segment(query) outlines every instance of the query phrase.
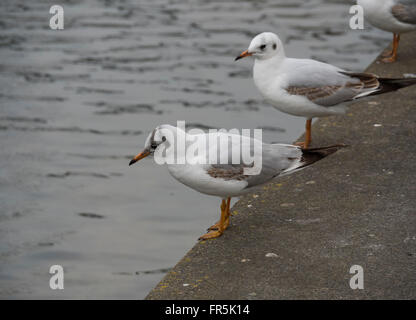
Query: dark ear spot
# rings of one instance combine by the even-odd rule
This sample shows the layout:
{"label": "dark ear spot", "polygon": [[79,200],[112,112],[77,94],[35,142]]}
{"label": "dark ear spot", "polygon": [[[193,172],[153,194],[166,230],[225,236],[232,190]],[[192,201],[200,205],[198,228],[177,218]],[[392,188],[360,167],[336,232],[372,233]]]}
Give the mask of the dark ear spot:
{"label": "dark ear spot", "polygon": [[164,136],[162,136],[162,141],[165,142],[166,141],[166,137]]}
{"label": "dark ear spot", "polygon": [[277,46],[276,43],[273,43],[273,50],[276,50]]}

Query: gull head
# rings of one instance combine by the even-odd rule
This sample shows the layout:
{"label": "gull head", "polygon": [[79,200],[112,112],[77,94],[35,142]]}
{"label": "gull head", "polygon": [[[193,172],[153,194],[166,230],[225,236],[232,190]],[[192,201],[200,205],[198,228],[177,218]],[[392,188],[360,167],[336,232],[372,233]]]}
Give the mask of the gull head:
{"label": "gull head", "polygon": [[169,140],[172,135],[175,130],[176,132],[176,127],[168,125],[160,125],[153,130],[147,137],[145,142],[144,149],[134,157],[130,160],[129,166],[146,157],[150,155],[153,155],[159,146],[165,143]]}
{"label": "gull head", "polygon": [[271,58],[279,54],[284,56],[283,46],[281,41],[277,35],[271,32],[264,32],[254,37],[246,51],[242,52],[239,56],[235,58],[235,62],[236,61],[243,58],[248,56],[252,56],[258,59],[262,59],[262,60]]}

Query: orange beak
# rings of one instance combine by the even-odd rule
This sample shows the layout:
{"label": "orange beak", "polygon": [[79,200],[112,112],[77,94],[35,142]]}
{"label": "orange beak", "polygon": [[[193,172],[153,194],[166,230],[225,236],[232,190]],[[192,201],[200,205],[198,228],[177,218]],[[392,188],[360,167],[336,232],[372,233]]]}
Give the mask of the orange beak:
{"label": "orange beak", "polygon": [[150,155],[150,152],[148,151],[144,151],[142,152],[137,155],[130,161],[129,166],[130,166],[140,160]]}
{"label": "orange beak", "polygon": [[241,53],[238,57],[235,58],[235,61],[239,60],[245,57],[253,55],[251,54],[253,53],[249,53],[248,50],[245,50],[245,51]]}

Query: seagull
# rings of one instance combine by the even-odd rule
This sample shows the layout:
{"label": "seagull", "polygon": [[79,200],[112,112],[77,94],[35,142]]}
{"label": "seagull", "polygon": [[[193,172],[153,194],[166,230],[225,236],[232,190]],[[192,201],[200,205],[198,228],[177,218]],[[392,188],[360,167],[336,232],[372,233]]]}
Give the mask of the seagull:
{"label": "seagull", "polygon": [[256,86],[268,102],[272,104],[276,109],[289,114],[306,118],[306,128],[305,141],[297,144],[305,148],[309,146],[311,139],[311,125],[313,117],[321,117],[345,113],[347,105],[357,99],[396,90],[416,83],[416,78],[394,79],[383,78],[371,73],[349,72],[332,65],[309,59],[296,59],[286,57],[283,45],[278,36],[271,32],[265,32],[256,36],[251,42],[248,49],[241,53],[235,60],[250,56],[254,57],[253,77]]}
{"label": "seagull", "polygon": [[[174,160],[165,162],[169,172],[174,178],[183,184],[201,193],[221,198],[221,215],[219,221],[209,228],[207,233],[201,236],[198,240],[206,240],[221,236],[230,224],[230,205],[231,197],[239,196],[252,191],[254,187],[264,184],[275,178],[295,172],[316,162],[346,146],[336,145],[321,148],[303,149],[298,146],[283,144],[267,144],[258,139],[243,135],[228,133],[224,131],[193,134],[185,132],[182,128],[165,124],[157,127],[149,134],[145,142],[143,150],[130,161],[129,166],[146,157],[153,156],[158,164],[162,153],[165,159]],[[250,164],[241,160],[240,151],[245,149],[251,152],[260,150],[259,157],[255,157]],[[185,147],[182,155],[178,151],[178,147],[182,142]],[[256,173],[245,170],[256,167],[260,169]]]}
{"label": "seagull", "polygon": [[392,51],[387,53],[382,61],[387,63],[396,61],[397,51],[400,39],[400,34],[416,30],[416,0],[357,0],[357,4],[361,6],[364,10],[364,16],[371,24],[380,29],[394,33],[393,34]]}

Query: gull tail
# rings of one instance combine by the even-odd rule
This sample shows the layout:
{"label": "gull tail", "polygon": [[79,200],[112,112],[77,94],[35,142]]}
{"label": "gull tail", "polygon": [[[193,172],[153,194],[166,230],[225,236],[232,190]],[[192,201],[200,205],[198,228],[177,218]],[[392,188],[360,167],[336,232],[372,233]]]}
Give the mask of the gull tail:
{"label": "gull tail", "polygon": [[343,148],[347,147],[347,145],[341,144],[337,144],[339,145],[334,145],[330,146],[315,148],[302,149],[302,151],[301,166],[298,168],[303,168],[312,164],[330,155]]}
{"label": "gull tail", "polygon": [[375,95],[393,91],[416,84],[416,78],[401,78],[397,79],[383,78],[379,78],[380,86],[380,90],[373,94]]}
{"label": "gull tail", "polygon": [[374,74],[370,73],[339,72],[352,78],[360,79],[360,83],[353,83],[351,87],[358,86],[354,89],[357,89],[362,92],[352,98],[353,101],[360,98],[372,96],[394,91],[398,90],[402,88],[416,84],[416,77],[402,78],[381,78]]}
{"label": "gull tail", "polygon": [[325,146],[327,147],[301,149],[302,153],[300,157],[296,159],[292,165],[282,172],[281,171],[280,176],[281,176],[295,172],[301,170],[310,165],[334,153],[340,149],[348,146],[343,144],[337,144],[339,145]]}

